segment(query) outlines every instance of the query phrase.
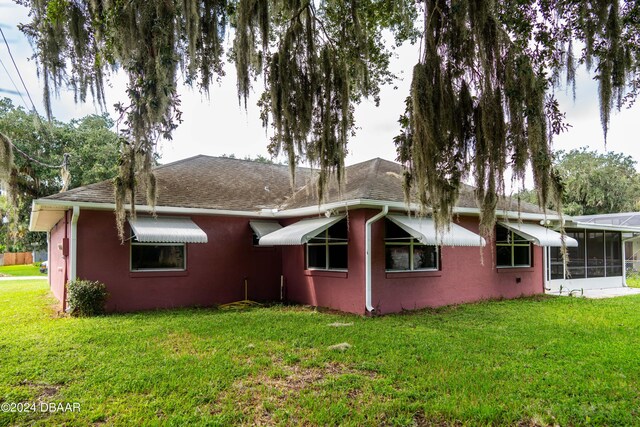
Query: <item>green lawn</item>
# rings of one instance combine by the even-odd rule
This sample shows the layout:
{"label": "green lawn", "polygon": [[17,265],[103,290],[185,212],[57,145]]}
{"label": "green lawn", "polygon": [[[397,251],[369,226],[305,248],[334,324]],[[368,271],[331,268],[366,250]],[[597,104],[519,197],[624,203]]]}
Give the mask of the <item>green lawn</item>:
{"label": "green lawn", "polygon": [[11,276],[46,276],[46,272],[45,274],[40,273],[39,268],[39,263],[35,264],[17,265],[4,266],[0,266],[0,274]]}
{"label": "green lawn", "polygon": [[[640,425],[640,296],[601,300],[544,297],[458,306],[423,312],[374,318],[322,313],[300,307],[276,307],[234,311],[202,309],[163,311],[92,318],[58,318],[51,309],[52,300],[44,282],[0,282],[0,402],[79,402],[82,411],[62,413],[0,413],[0,425],[85,425],[96,422],[111,425],[231,425],[235,424],[332,425]],[[352,347],[343,352],[327,347],[347,341]],[[336,322],[353,325],[338,327],[328,326]]]}
{"label": "green lawn", "polygon": [[640,274],[636,272],[632,272],[627,274],[626,279],[627,286],[635,288],[640,288]]}

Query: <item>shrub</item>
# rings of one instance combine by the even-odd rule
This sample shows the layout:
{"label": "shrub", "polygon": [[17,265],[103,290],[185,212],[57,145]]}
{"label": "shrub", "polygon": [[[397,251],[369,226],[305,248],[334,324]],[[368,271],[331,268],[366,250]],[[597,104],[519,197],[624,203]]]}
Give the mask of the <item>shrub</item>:
{"label": "shrub", "polygon": [[68,294],[67,292],[69,309],[70,313],[75,316],[90,316],[104,313],[104,306],[108,294],[105,286],[102,282],[77,279],[67,284]]}

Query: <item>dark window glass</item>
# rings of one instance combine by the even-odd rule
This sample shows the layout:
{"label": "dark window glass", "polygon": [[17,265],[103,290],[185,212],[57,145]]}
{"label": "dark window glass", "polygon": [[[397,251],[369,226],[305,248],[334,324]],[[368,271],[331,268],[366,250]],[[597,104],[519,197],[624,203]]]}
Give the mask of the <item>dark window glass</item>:
{"label": "dark window glass", "polygon": [[424,245],[396,224],[387,219],[385,222],[385,267],[387,271],[437,270],[439,267],[438,246]]}
{"label": "dark window glass", "polygon": [[337,239],[348,239],[348,229],[346,220],[342,220],[330,227],[327,231],[328,236],[330,240]]}
{"label": "dark window glass", "polygon": [[605,277],[604,235],[604,231],[587,231],[587,278],[596,277]]}
{"label": "dark window glass", "polygon": [[497,225],[496,228],[496,267],[526,267],[531,265],[531,244],[524,238],[503,226]]}
{"label": "dark window glass", "polygon": [[347,269],[348,265],[348,245],[329,245],[329,269]]}
{"label": "dark window glass", "polygon": [[309,268],[319,268],[323,269],[327,268],[326,261],[326,245],[308,245],[307,250],[308,257],[307,264]]}
{"label": "dark window glass", "polygon": [[324,269],[331,269],[346,270],[348,267],[348,233],[346,220],[341,220],[318,235],[310,239],[307,245],[307,268]]}
{"label": "dark window glass", "polygon": [[622,276],[622,270],[623,262],[622,264],[621,235],[619,232],[605,232],[606,252],[606,277]]}
{"label": "dark window glass", "polygon": [[530,266],[530,261],[529,257],[530,253],[530,246],[513,246],[513,266]]}
{"label": "dark window glass", "polygon": [[438,265],[437,254],[437,246],[417,245],[414,248],[414,259],[413,257],[414,264],[413,268],[416,270],[425,269],[436,269]]}
{"label": "dark window glass", "polygon": [[158,245],[138,244],[132,243],[131,248],[131,266],[132,270],[176,269],[185,270],[185,245]]}
{"label": "dark window glass", "polygon": [[497,266],[505,266],[509,267],[512,266],[512,259],[511,254],[512,256],[511,246],[497,246],[497,255],[496,259],[497,263]]}
{"label": "dark window glass", "polygon": [[410,246],[398,245],[386,245],[386,270],[398,270],[403,271],[410,270]]}
{"label": "dark window glass", "polygon": [[385,241],[406,241],[413,239],[409,234],[396,224],[389,220],[385,220]]}
{"label": "dark window glass", "polygon": [[510,238],[511,232],[506,228],[501,226],[497,226],[496,229],[496,243],[510,243]]}

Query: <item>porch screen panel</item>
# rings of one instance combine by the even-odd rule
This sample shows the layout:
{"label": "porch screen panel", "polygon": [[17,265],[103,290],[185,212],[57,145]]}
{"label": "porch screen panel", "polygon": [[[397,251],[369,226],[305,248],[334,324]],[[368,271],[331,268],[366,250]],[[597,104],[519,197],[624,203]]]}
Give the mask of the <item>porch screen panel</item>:
{"label": "porch screen panel", "polygon": [[553,280],[560,279],[564,279],[564,266],[561,248],[559,247],[549,247],[550,253],[550,279]]}
{"label": "porch screen panel", "polygon": [[[567,230],[566,232],[567,236],[574,238],[578,241],[578,247],[567,247],[568,262],[567,267],[567,279],[577,279],[586,277],[585,258],[585,232],[580,230]],[[560,253],[559,258],[562,263],[562,256]]]}
{"label": "porch screen panel", "polygon": [[587,278],[605,277],[605,256],[604,233],[603,231],[587,231]]}
{"label": "porch screen panel", "polygon": [[606,275],[607,277],[622,276],[622,268],[623,268],[621,248],[621,234],[618,232],[605,232]]}

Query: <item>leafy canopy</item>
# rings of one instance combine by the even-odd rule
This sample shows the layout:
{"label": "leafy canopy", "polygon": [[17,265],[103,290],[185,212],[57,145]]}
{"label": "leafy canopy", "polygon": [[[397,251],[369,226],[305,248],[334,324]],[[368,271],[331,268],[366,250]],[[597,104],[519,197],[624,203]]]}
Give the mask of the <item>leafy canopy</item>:
{"label": "leafy canopy", "polygon": [[[117,172],[119,138],[111,129],[115,123],[106,115],[91,115],[66,123],[53,120],[49,123],[32,112],[26,112],[23,108],[14,106],[8,98],[0,99],[0,130],[6,139],[29,157],[17,151],[13,151],[13,169],[10,178],[13,182],[13,191],[8,194],[14,198],[13,203],[7,203],[1,207],[4,216],[13,216],[15,220],[11,223],[12,230],[8,230],[5,223],[0,229],[0,244],[30,250],[31,242],[41,242],[45,248],[43,233],[27,233],[32,200],[59,192],[66,186],[73,188],[103,180],[113,178]],[[63,182],[59,168],[49,166],[62,165],[65,154],[68,154],[67,171],[69,175],[69,183]]]}
{"label": "leafy canopy", "polygon": [[[225,59],[234,62],[238,78],[238,97],[245,102],[255,79],[261,76],[267,86],[259,101],[265,126],[273,126],[274,136],[269,146],[271,154],[286,153],[293,174],[295,164],[304,159],[319,168],[319,198],[332,174],[342,181],[348,139],[355,130],[353,106],[363,98],[377,98],[381,85],[394,80],[388,66],[391,53],[382,35],[389,32],[397,43],[419,40],[421,56],[413,71],[413,79],[400,134],[396,139],[399,160],[406,166],[406,194],[415,194],[424,208],[430,208],[440,227],[449,222],[463,180],[471,176],[475,181],[483,234],[491,233],[497,203],[504,189],[504,172],[509,166],[520,180],[528,164],[532,167],[539,198],[544,206],[549,198],[559,199],[563,184],[552,167],[550,148],[552,137],[566,128],[552,91],[561,82],[561,74],[573,85],[576,66],[583,64],[592,68],[598,81],[602,125],[606,137],[611,110],[633,102],[640,86],[640,5],[634,0],[264,0],[71,1],[67,0],[18,0],[30,8],[32,20],[22,29],[32,39],[45,85],[45,102],[63,83],[72,86],[81,102],[91,92],[97,101],[104,104],[103,87],[109,73],[120,68],[128,75],[129,105],[118,105],[129,142],[125,145],[116,184],[117,215],[123,222],[127,197],[134,208],[134,186],[144,185],[150,206],[155,200],[155,181],[150,166],[158,137],[169,138],[180,121],[177,81],[179,77],[205,92],[222,73]],[[232,47],[225,53],[226,39]]]}
{"label": "leafy canopy", "polygon": [[[636,170],[637,162],[630,156],[619,153],[609,152],[604,155],[584,147],[566,152],[560,151],[556,153],[556,167],[565,184],[565,191],[562,198],[563,210],[566,215],[587,215],[637,211],[640,206],[640,175]],[[524,200],[535,203],[535,195],[531,192],[525,192],[520,195]]]}

